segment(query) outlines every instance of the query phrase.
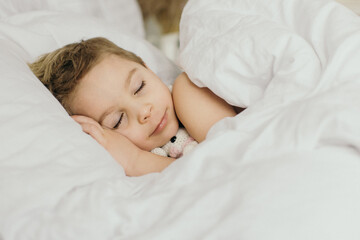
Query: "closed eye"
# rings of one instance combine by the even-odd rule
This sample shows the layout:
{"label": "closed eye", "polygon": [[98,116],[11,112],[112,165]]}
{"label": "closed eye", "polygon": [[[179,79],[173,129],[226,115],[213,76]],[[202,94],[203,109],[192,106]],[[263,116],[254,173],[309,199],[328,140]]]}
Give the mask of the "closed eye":
{"label": "closed eye", "polygon": [[145,85],[145,81],[142,81],[140,87],[135,91],[134,95],[138,94],[144,87]]}
{"label": "closed eye", "polygon": [[120,125],[124,115],[124,113],[122,113],[120,117],[118,122],[117,122],[113,128],[113,129],[117,129]]}

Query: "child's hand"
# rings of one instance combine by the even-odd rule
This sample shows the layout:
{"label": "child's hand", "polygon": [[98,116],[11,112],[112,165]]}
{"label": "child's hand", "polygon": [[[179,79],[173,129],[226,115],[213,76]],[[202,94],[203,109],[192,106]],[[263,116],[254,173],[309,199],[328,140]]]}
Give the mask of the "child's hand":
{"label": "child's hand", "polygon": [[144,151],[139,148],[124,136],[111,129],[104,128],[97,122],[91,118],[79,115],[75,115],[71,117],[81,125],[83,131],[91,136],[109,152],[113,157],[124,169],[127,176],[138,176],[153,172],[160,172],[176,159],[160,156],[147,151]]}
{"label": "child's hand", "polygon": [[136,164],[135,163],[141,150],[136,146],[132,142],[122,135],[110,129],[104,128],[97,122],[93,119],[88,117],[77,115],[71,116],[75,121],[81,125],[83,131],[91,136],[109,152],[113,157],[117,161],[121,164],[124,169],[126,174],[129,175],[132,173]]}

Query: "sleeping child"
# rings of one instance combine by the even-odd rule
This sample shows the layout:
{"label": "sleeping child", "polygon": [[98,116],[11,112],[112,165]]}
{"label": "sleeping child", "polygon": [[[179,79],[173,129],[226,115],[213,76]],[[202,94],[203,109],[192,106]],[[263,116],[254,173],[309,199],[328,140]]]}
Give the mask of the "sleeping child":
{"label": "sleeping child", "polygon": [[33,63],[29,64],[32,71],[57,99],[75,121],[81,125],[83,131],[91,136],[109,152],[122,166],[128,176],[138,176],[153,172],[160,172],[173,162],[175,158],[153,153],[155,149],[161,147],[174,140],[179,129],[179,125],[184,126],[188,133],[199,143],[204,140],[208,131],[213,124],[225,117],[235,116],[236,112],[233,107],[229,105],[206,88],[199,88],[191,82],[185,73],[180,74],[175,81],[171,91],[147,66],[140,57],[131,52],[125,50],[105,38],[97,37],[70,44],[42,56]]}

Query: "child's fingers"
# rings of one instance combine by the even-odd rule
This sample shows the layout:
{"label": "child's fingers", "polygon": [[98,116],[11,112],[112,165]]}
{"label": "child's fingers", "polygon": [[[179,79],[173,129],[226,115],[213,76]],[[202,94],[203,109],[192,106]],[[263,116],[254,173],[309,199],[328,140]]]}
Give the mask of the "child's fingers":
{"label": "child's fingers", "polygon": [[102,133],[104,131],[103,128],[98,122],[91,118],[85,116],[77,115],[73,115],[72,117],[77,123],[82,124],[86,123],[88,124],[92,124],[99,128],[99,129]]}
{"label": "child's fingers", "polygon": [[75,115],[71,116],[75,121],[81,124],[82,123],[88,123],[96,125],[100,125],[99,126],[101,125],[96,121],[93,119],[92,118],[80,115]]}
{"label": "child's fingers", "polygon": [[103,129],[100,127],[91,123],[83,123],[79,124],[81,125],[83,131],[88,134],[92,137],[100,144],[104,146],[105,142],[105,137],[103,133],[104,133]]}
{"label": "child's fingers", "polygon": [[93,119],[85,116],[79,115],[73,115],[72,117],[75,121],[81,125],[83,131],[88,134],[96,140],[99,144],[104,145],[105,143],[104,130],[98,122],[97,122]]}

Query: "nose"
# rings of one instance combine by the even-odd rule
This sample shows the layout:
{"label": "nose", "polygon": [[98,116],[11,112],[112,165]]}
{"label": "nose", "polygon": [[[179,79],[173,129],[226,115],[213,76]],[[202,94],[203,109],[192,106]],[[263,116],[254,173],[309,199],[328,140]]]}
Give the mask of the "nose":
{"label": "nose", "polygon": [[150,104],[146,104],[144,105],[139,109],[138,120],[141,124],[143,124],[147,122],[151,116],[152,110],[152,106]]}

